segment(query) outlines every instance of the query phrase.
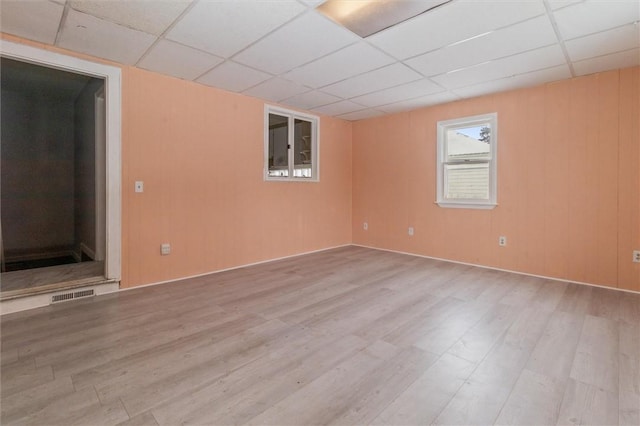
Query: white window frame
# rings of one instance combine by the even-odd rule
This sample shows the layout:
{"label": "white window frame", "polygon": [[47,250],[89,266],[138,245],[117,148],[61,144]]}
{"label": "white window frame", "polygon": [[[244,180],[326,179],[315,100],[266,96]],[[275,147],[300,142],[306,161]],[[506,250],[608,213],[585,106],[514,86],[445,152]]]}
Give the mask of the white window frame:
{"label": "white window frame", "polygon": [[[264,166],[263,175],[265,181],[284,181],[307,182],[319,182],[320,178],[319,174],[320,142],[320,118],[316,116],[265,104],[264,113]],[[289,172],[287,177],[273,176],[269,176],[269,114],[276,114],[288,118],[288,141],[289,139],[288,160]],[[312,136],[311,147],[311,156],[312,160],[311,165],[312,174],[310,178],[304,177],[295,177],[293,171],[295,167],[294,160],[295,146],[294,135],[295,129],[294,125],[295,119],[299,119],[311,122],[311,132]]]}
{"label": "white window frame", "polygon": [[[482,209],[494,209],[497,205],[497,156],[498,134],[498,123],[497,112],[440,121],[437,124],[437,198],[436,202],[440,207],[453,208]],[[491,129],[490,148],[490,160],[477,161],[480,163],[489,163],[489,197],[486,199],[449,199],[445,197],[446,187],[445,164],[454,164],[447,161],[447,132],[451,130],[478,126],[489,123]]]}

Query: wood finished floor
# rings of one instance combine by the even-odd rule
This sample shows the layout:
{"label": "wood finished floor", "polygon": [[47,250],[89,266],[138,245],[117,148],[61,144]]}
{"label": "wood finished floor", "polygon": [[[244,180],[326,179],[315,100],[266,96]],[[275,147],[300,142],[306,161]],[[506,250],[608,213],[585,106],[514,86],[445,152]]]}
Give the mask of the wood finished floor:
{"label": "wood finished floor", "polygon": [[188,280],[51,306],[1,317],[1,424],[82,425],[270,424],[275,425],[331,424],[357,425],[366,424],[640,424],[640,295],[523,276],[358,247],[347,247]]}

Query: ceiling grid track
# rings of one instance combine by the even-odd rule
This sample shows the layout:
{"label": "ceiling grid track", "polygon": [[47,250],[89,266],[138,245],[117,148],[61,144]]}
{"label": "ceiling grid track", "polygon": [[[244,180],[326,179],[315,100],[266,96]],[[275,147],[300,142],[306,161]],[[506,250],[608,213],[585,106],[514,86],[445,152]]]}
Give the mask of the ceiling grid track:
{"label": "ceiling grid track", "polygon": [[62,33],[62,31],[66,22],[70,7],[69,3],[65,3],[60,21],[58,27],[54,41],[53,46],[57,46]]}
{"label": "ceiling grid track", "polygon": [[573,66],[570,56],[559,28],[548,0],[543,0],[543,3],[552,26],[557,38],[559,44],[565,57],[565,59],[571,75],[571,77],[576,77],[576,73]]}
{"label": "ceiling grid track", "polygon": [[[140,62],[144,60],[154,48],[160,40],[165,40],[165,36],[176,24],[183,17],[196,5],[196,0],[186,7],[184,11],[159,35],[154,42],[138,60],[135,64],[135,66],[138,66]],[[203,51],[201,52],[205,53],[210,54],[209,52]],[[185,47],[193,48],[194,47],[186,46]]]}
{"label": "ceiling grid track", "polygon": [[[281,0],[277,2],[249,2],[233,0],[183,0],[179,2],[151,2],[140,7],[140,2],[22,1],[3,2],[0,22],[3,33],[121,64],[131,64],[142,69],[319,114],[353,120],[414,109],[616,69],[640,65],[640,5],[636,0],[598,1],[518,0],[499,2],[424,0],[424,4],[441,5],[362,37],[322,13],[323,0]],[[354,7],[354,3],[344,2],[351,20],[366,21],[368,14],[357,10],[366,9],[373,15],[389,17],[383,7],[402,8],[389,0],[359,0],[364,7]]]}

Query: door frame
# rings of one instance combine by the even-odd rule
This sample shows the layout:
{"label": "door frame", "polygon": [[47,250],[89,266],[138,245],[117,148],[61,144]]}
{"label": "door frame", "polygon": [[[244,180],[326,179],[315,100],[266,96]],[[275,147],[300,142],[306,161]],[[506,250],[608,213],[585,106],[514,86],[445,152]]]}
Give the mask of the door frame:
{"label": "door frame", "polygon": [[106,235],[106,223],[105,219],[106,209],[106,138],[106,134],[105,94],[103,85],[94,95],[94,108],[95,152],[95,159],[94,161],[95,169],[95,245],[94,252],[95,256],[94,261],[105,261]]}
{"label": "door frame", "polygon": [[0,40],[0,56],[51,68],[57,69],[104,79],[104,87],[106,127],[105,143],[106,147],[106,190],[105,211],[106,215],[105,268],[105,278],[120,281],[121,277],[121,126],[121,76],[122,72],[120,68],[90,61],[26,45],[5,40]]}

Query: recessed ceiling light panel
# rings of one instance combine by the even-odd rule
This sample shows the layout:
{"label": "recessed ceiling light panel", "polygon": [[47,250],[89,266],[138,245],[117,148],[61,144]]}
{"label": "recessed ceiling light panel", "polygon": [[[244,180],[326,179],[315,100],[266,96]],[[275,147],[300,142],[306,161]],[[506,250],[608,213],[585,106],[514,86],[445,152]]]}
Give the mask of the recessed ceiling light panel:
{"label": "recessed ceiling light panel", "polygon": [[320,12],[361,37],[365,38],[383,30],[449,2],[450,0],[328,0],[316,8]]}

